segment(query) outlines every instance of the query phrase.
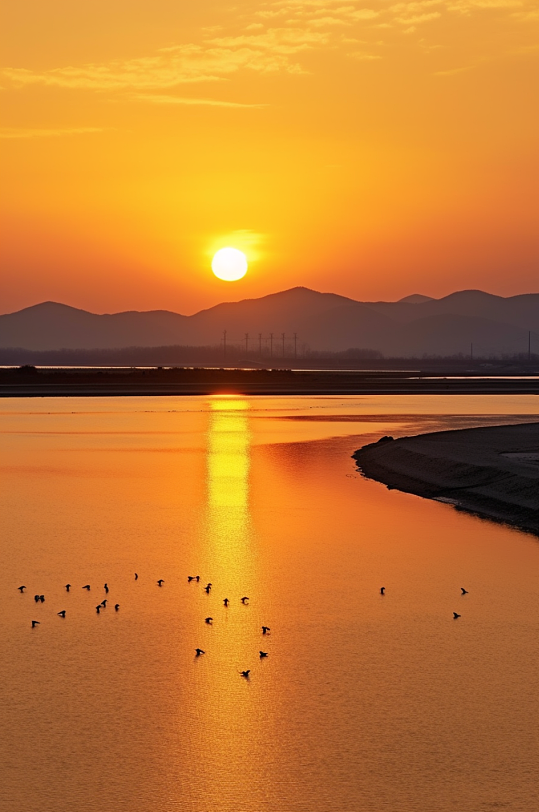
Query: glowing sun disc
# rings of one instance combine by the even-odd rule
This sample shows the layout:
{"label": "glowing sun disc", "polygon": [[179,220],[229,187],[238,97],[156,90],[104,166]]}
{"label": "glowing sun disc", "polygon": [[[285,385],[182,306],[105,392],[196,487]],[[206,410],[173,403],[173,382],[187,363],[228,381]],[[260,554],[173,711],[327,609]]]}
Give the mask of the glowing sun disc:
{"label": "glowing sun disc", "polygon": [[216,252],[213,258],[211,267],[215,276],[224,281],[236,281],[244,277],[248,268],[248,264],[245,254],[239,250],[231,247],[227,247],[221,249]]}

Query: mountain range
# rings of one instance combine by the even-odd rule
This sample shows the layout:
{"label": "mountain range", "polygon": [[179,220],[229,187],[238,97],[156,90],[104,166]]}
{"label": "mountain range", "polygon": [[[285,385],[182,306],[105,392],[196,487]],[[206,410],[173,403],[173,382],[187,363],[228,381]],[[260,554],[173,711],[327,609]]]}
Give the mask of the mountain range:
{"label": "mountain range", "polygon": [[249,348],[256,350],[261,333],[266,347],[271,332],[278,347],[284,332],[288,343],[296,332],[298,348],[333,352],[356,348],[375,350],[387,356],[406,356],[471,354],[481,356],[527,353],[530,335],[532,352],[539,353],[539,294],[524,294],[505,298],[477,290],[458,291],[440,299],[415,294],[395,302],[361,302],[337,294],[317,292],[301,286],[259,298],[223,303],[189,316],[163,310],[139,312],[132,311],[100,315],[54,302],[45,302],[0,317],[0,348],[21,348],[38,351],[68,349],[113,349],[129,347],[198,346],[219,345],[226,329],[229,344],[245,344],[245,333],[249,334]]}

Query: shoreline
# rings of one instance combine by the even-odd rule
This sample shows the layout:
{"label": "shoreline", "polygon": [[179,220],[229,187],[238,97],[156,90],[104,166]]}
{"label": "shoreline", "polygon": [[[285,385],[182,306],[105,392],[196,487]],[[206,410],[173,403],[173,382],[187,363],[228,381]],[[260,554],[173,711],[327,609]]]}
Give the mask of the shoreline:
{"label": "shoreline", "polygon": [[384,438],[358,449],[352,456],[363,475],[394,489],[450,504],[456,508],[539,536],[539,423],[529,423],[447,431],[396,439]]}
{"label": "shoreline", "polygon": [[521,376],[495,377],[483,376],[461,377],[423,376],[416,371],[301,370],[273,369],[122,368],[108,369],[80,368],[64,369],[24,367],[0,369],[0,398],[15,397],[45,397],[182,396],[227,394],[256,395],[410,395],[539,395],[539,376]]}

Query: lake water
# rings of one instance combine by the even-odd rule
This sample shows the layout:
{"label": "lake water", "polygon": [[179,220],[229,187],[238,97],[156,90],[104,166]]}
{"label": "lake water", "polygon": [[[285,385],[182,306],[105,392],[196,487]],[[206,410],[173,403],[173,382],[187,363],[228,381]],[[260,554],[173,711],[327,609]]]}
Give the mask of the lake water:
{"label": "lake water", "polygon": [[[0,805],[2,812],[415,812],[531,812],[539,808],[539,542],[535,537],[458,512],[451,507],[387,489],[358,475],[350,456],[356,448],[381,436],[539,419],[537,397],[216,398],[18,399],[0,401],[1,522],[3,545],[0,591],[1,658]],[[107,596],[109,605],[97,615],[96,605]],[[187,583],[188,575],[201,575],[201,583]],[[35,604],[34,594],[45,594],[45,603]],[[248,681],[237,672],[250,669]]]}

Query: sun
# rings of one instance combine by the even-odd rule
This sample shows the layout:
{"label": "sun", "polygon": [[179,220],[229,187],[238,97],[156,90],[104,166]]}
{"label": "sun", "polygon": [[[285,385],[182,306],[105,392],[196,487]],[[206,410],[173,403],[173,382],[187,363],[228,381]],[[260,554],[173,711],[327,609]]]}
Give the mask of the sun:
{"label": "sun", "polygon": [[226,247],[217,251],[214,256],[212,262],[212,270],[215,276],[220,279],[226,281],[236,281],[244,277],[248,268],[248,264],[245,254],[240,250],[230,247]]}

